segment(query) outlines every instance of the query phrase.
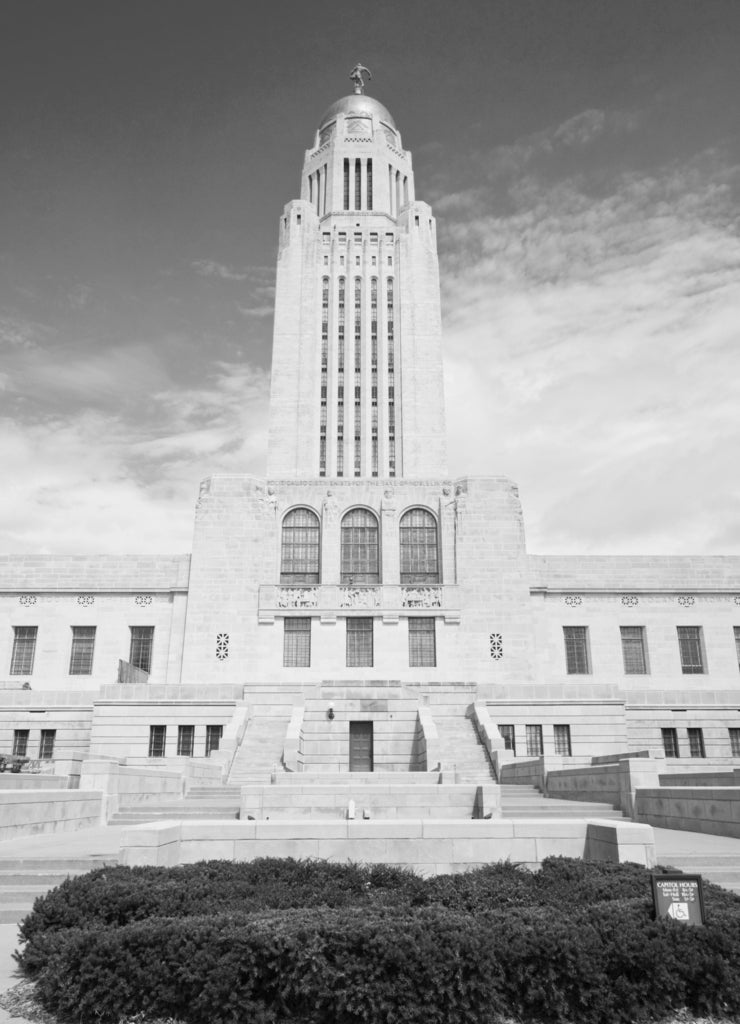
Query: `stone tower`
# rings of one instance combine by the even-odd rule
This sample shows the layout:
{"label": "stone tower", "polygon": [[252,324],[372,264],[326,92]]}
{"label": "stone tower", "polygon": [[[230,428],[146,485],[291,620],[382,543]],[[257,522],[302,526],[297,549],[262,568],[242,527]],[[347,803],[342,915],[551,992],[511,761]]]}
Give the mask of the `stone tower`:
{"label": "stone tower", "polygon": [[268,478],[324,477],[343,478],[443,477],[446,473],[445,430],[438,267],[435,224],[429,205],[416,200],[411,155],[402,148],[401,136],[389,111],[373,98],[358,91],[335,102],[325,111],[303,165],[300,199],[287,203],[281,220],[277,274],[268,459]]}

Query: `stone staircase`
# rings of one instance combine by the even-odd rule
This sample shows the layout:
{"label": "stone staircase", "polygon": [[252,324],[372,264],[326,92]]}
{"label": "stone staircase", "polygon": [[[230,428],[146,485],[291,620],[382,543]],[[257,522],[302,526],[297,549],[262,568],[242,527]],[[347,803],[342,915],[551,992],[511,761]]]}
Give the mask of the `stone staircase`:
{"label": "stone staircase", "polygon": [[713,854],[709,853],[697,854],[688,854],[679,853],[660,858],[660,863],[664,866],[669,866],[688,874],[700,874],[704,881],[712,882],[740,895],[740,864],[737,854]]}
{"label": "stone staircase", "polygon": [[609,804],[576,800],[564,800],[545,797],[535,786],[504,784],[501,788],[501,802],[502,818],[507,819],[518,818],[541,819],[564,818],[580,818],[584,817],[604,819],[623,819],[622,813]]}
{"label": "stone staircase", "polygon": [[282,772],[282,759],[286,733],[292,709],[292,707],[276,710],[273,714],[257,715],[250,720],[242,741],[236,753],[229,776],[228,784],[237,786],[252,783],[269,783],[274,765]]}
{"label": "stone staircase", "polygon": [[240,787],[235,785],[193,787],[185,797],[179,800],[175,800],[168,796],[122,808],[111,817],[110,825],[131,825],[164,820],[202,820],[209,819],[216,820],[235,819],[239,818],[240,800]]}
{"label": "stone staircase", "polygon": [[434,721],[437,728],[443,768],[450,771],[454,765],[456,780],[461,783],[488,784],[495,781],[491,765],[485,748],[481,742],[472,719],[465,717],[464,710],[455,715],[439,713],[437,709],[433,708]]}
{"label": "stone staircase", "polygon": [[102,866],[111,866],[117,863],[116,858],[107,857],[45,858],[26,858],[0,859],[0,924],[14,924],[20,922],[32,909],[35,899],[62,883],[66,878],[83,874]]}

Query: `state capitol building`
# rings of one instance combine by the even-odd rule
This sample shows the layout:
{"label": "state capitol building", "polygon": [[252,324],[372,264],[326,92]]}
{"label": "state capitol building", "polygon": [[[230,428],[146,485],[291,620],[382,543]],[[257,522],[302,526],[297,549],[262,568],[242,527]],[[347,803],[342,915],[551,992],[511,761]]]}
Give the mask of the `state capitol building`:
{"label": "state capitol building", "polygon": [[[554,754],[575,765],[625,750],[661,752],[669,759],[710,758],[740,765],[740,561],[738,557],[555,557],[527,552],[522,509],[515,482],[496,474],[461,478],[447,465],[439,276],[434,212],[416,193],[411,154],[389,109],[365,92],[361,66],[353,71],[354,92],[333,103],[306,133],[307,148],[297,198],[286,203],[279,224],[267,477],[216,474],[202,481],[195,511],[192,553],[179,556],[0,556],[0,752],[38,760],[62,774],[79,758],[109,756],[137,765],[212,757],[229,740],[235,751],[231,779],[258,779],[276,772],[414,771],[467,763],[468,750],[478,749],[475,723],[485,714],[495,730],[498,763]],[[433,722],[441,764],[430,763],[425,744]]]}

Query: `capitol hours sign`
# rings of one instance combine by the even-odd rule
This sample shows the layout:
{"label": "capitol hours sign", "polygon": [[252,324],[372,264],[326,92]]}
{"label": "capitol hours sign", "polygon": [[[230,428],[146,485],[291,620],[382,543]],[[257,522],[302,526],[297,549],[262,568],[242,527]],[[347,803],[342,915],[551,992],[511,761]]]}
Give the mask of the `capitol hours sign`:
{"label": "capitol hours sign", "polygon": [[674,874],[652,875],[652,884],[655,914],[656,919],[668,918],[688,924],[702,926],[705,922],[702,881],[701,875]]}

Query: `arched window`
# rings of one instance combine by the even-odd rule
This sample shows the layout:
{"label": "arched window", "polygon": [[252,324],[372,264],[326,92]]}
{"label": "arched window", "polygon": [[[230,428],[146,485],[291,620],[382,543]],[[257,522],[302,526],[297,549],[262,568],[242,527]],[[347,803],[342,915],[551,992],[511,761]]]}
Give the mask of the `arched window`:
{"label": "arched window", "polygon": [[435,584],[440,582],[439,570],[437,526],[434,516],[427,509],[415,508],[405,513],[400,522],[400,544],[401,584]]}
{"label": "arched window", "polygon": [[378,521],[370,511],[363,509],[352,509],[342,518],[341,531],[341,584],[376,584],[380,582],[379,561],[379,540]]}
{"label": "arched window", "polygon": [[280,582],[287,584],[314,584],[319,582],[320,529],[318,516],[308,508],[296,508],[289,512],[283,520],[282,535]]}

